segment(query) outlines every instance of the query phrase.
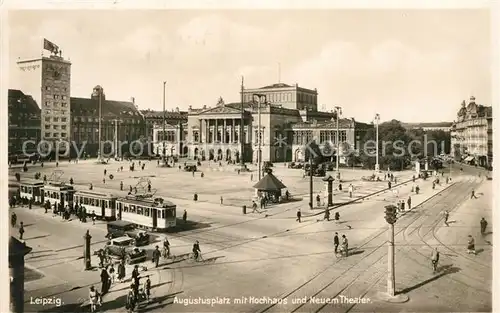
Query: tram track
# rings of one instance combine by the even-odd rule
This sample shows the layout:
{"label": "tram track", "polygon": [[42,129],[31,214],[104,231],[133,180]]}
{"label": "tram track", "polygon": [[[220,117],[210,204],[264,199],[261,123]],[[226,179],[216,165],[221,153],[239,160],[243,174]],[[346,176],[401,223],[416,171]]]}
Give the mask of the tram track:
{"label": "tram track", "polygon": [[[360,258],[352,256],[347,259],[350,262],[354,262],[354,265],[350,266],[347,270],[342,271],[335,279],[323,284],[319,291],[313,293],[311,297],[319,297],[329,287],[334,284],[337,279],[356,267],[361,262],[372,256],[375,252],[380,251],[382,247],[386,246],[386,240],[382,240],[382,243],[377,245],[372,251]],[[304,288],[307,286],[312,289],[312,283],[317,280],[321,275],[326,274],[329,269],[340,260],[337,260],[321,270],[305,282],[292,290],[292,291],[281,294],[279,298],[283,300],[286,298],[294,297],[298,297],[298,293],[304,293]],[[396,237],[420,219],[420,215],[407,219],[403,219],[399,221],[406,221],[405,225],[396,231],[395,236]],[[380,231],[360,245],[359,245],[358,249],[360,249],[375,241],[380,238],[380,236],[386,233],[387,229],[386,227],[382,227]],[[448,186],[446,189],[438,193],[417,206],[415,209],[429,202],[439,202],[443,192],[449,191],[452,186]],[[272,304],[256,310],[255,312],[268,312],[275,308],[279,311],[281,307],[277,307],[277,304]],[[370,263],[365,271],[369,270],[377,264],[386,254],[384,251],[381,258],[375,258],[375,261]],[[319,312],[329,304],[319,305],[317,309],[309,310],[307,311]],[[348,286],[352,286],[360,276],[356,276],[348,282]],[[301,303],[299,306],[292,310],[292,312],[296,312],[305,305]],[[330,298],[330,295],[325,295],[326,298]]]}

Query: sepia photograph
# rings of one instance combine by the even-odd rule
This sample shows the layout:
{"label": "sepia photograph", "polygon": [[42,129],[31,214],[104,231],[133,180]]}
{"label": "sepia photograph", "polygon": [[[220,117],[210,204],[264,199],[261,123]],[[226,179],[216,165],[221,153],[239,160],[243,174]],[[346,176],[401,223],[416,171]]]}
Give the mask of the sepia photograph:
{"label": "sepia photograph", "polygon": [[240,312],[244,313],[301,312],[493,312],[493,128],[493,16],[490,7],[462,8],[295,8],[287,4],[273,9],[90,9],[9,9],[5,14],[3,69],[6,76],[2,107],[7,107],[4,175],[8,175],[8,258],[11,312]]}

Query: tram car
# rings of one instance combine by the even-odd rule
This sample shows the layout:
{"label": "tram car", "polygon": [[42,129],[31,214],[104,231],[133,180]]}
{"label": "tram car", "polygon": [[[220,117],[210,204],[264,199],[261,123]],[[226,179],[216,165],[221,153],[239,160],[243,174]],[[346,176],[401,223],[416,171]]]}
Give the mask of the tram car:
{"label": "tram car", "polygon": [[73,202],[73,198],[75,191],[74,187],[72,185],[68,185],[64,183],[58,182],[50,182],[42,187],[43,193],[44,201],[49,201],[52,206],[57,203],[61,203],[62,207]]}
{"label": "tram car", "polygon": [[116,220],[116,201],[117,197],[105,191],[95,190],[83,190],[79,189],[74,195],[74,202],[77,203],[85,208],[87,213],[91,213],[94,212],[97,218],[105,220]]}
{"label": "tram car", "polygon": [[146,198],[139,196],[133,196],[129,195],[124,198],[120,198],[116,200],[117,215],[117,219],[133,223],[141,228],[158,231],[163,231],[176,226],[176,205],[161,198]]}
{"label": "tram car", "polygon": [[44,199],[44,195],[42,190],[44,186],[44,182],[40,180],[27,179],[20,182],[20,186],[19,188],[20,192],[20,196],[21,198],[25,198],[29,200],[34,202],[35,204],[39,204],[43,203]]}

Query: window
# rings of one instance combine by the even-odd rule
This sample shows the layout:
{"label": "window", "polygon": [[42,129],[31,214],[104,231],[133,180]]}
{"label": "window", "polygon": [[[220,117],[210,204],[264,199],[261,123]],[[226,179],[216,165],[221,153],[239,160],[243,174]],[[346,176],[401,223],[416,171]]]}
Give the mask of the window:
{"label": "window", "polygon": [[50,91],[50,86],[46,86],[45,89],[46,91]]}
{"label": "window", "polygon": [[67,97],[64,95],[62,95],[61,98],[62,100],[66,100]]}
{"label": "window", "polygon": [[45,122],[50,122],[51,121],[50,117],[45,117]]}
{"label": "window", "polygon": [[45,127],[45,129],[50,129],[50,125],[46,124]]}
{"label": "window", "polygon": [[136,213],[140,215],[143,215],[143,211],[144,211],[143,207],[139,207],[138,205],[137,210],[137,212]]}
{"label": "window", "polygon": [[62,102],[61,105],[61,107],[65,108],[66,106],[67,108],[67,103],[66,102]]}
{"label": "window", "polygon": [[193,134],[194,142],[199,142],[199,132],[197,131],[193,131]]}
{"label": "window", "polygon": [[68,135],[66,133],[62,132],[61,135],[61,137],[65,137]]}
{"label": "window", "polygon": [[47,106],[49,106],[51,104],[50,101],[46,101],[45,104]]}
{"label": "window", "polygon": [[51,133],[50,132],[46,132],[45,135],[45,137],[51,137]]}
{"label": "window", "polygon": [[130,208],[130,213],[136,213],[136,207],[133,205],[131,205]]}
{"label": "window", "polygon": [[129,208],[125,203],[123,207],[123,212],[129,212]]}
{"label": "window", "polygon": [[[148,217],[150,216],[150,209],[151,208],[145,208],[144,211],[144,215]],[[155,210],[153,209],[151,209],[151,210]]]}
{"label": "window", "polygon": [[53,125],[53,129],[58,130],[59,129],[59,125]]}
{"label": "window", "polygon": [[54,122],[58,122],[59,120],[59,118],[58,117],[54,117],[53,120]]}
{"label": "window", "polygon": [[59,99],[59,96],[57,95],[53,95],[53,99]]}
{"label": "window", "polygon": [[62,117],[61,120],[61,122],[66,122],[67,120],[67,118],[66,117]]}

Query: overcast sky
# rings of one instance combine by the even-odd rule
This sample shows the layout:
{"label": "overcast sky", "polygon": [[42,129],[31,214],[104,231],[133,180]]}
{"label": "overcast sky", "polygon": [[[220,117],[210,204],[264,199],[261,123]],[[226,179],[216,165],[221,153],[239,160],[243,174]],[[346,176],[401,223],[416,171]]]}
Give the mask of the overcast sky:
{"label": "overcast sky", "polygon": [[247,88],[259,87],[279,82],[278,63],[281,64],[281,82],[319,90],[319,108],[331,109],[340,104],[345,116],[369,123],[377,111],[383,120],[398,119],[406,122],[449,121],[454,120],[461,101],[474,94],[478,103],[491,105],[490,40],[489,10],[461,10],[315,10],[287,11],[283,10],[251,11],[27,11],[12,12],[9,16],[10,34],[10,88],[17,88],[15,61],[19,58],[40,57],[43,37],[57,44],[72,63],[71,94],[75,97],[89,97],[95,84],[103,86],[107,99],[128,100],[133,96],[141,109],[162,109],[162,81],[167,81],[166,109],[214,106],[221,95],[226,102],[238,101],[242,74]]}

